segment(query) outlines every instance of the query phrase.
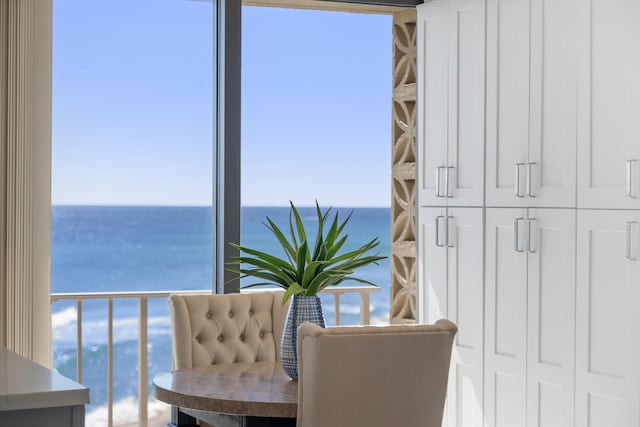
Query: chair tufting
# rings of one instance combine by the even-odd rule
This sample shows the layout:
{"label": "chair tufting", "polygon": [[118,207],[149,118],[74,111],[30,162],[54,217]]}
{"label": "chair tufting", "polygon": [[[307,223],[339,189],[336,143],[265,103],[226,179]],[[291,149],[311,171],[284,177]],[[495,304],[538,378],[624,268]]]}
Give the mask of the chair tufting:
{"label": "chair tufting", "polygon": [[212,364],[269,361],[278,360],[278,349],[288,306],[281,303],[282,291],[274,292],[256,292],[233,294],[171,295],[168,300],[171,319],[173,343],[173,362],[175,370],[207,366]]}

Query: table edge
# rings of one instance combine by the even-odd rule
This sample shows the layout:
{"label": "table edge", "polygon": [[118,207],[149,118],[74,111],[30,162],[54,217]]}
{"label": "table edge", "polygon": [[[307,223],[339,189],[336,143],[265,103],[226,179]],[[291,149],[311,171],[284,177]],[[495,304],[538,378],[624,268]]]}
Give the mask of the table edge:
{"label": "table edge", "polygon": [[[204,411],[234,415],[263,417],[284,418],[296,418],[297,414],[297,403],[250,402],[202,396],[190,395],[167,389],[158,385],[156,381],[158,377],[166,375],[172,375],[172,373],[164,373],[157,376],[153,379],[154,393],[155,397],[161,401],[175,406]],[[215,407],[232,406],[239,408],[237,410],[224,412]],[[252,409],[249,414],[249,404]],[[186,400],[189,404],[184,404]],[[278,415],[273,415],[275,411]]]}

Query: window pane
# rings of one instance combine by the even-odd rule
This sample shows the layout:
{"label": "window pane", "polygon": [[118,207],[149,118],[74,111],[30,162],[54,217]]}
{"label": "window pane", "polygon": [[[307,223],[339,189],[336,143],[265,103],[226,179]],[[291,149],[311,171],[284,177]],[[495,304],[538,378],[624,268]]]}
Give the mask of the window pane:
{"label": "window pane", "polygon": [[[54,0],[53,35],[52,251],[51,292],[108,292],[154,290],[211,289],[213,277],[212,242],[213,125],[213,71],[214,33],[213,2],[174,0]],[[133,374],[137,365],[137,303],[133,300],[114,303],[114,397],[118,417],[130,411],[129,421],[136,421],[135,400],[122,400],[137,394],[137,377]],[[106,383],[106,302],[86,300],[83,304],[84,383],[91,388],[91,404],[88,408],[87,425],[101,425],[107,396]],[[75,351],[75,305],[67,300],[53,305],[54,366],[63,374],[75,379],[76,360]],[[171,370],[171,339],[166,299],[149,299],[149,379],[159,372]]]}
{"label": "window pane", "polygon": [[[384,15],[245,6],[243,10],[242,139],[242,210],[241,239],[244,246],[282,255],[278,242],[261,223],[267,215],[288,232],[288,201],[294,201],[311,231],[316,227],[314,203],[316,199],[323,209],[333,206],[345,218],[353,209],[353,216],[346,230],[349,237],[345,250],[356,249],[376,237],[380,238],[379,254],[389,256],[390,250],[392,55],[392,16]],[[387,321],[389,314],[389,259],[357,270],[355,276],[379,284],[382,290],[371,295],[372,321]],[[359,298],[356,293],[341,297],[341,323],[359,323]],[[326,322],[334,323],[334,307],[332,297],[322,296]],[[260,280],[245,278],[244,285]]]}

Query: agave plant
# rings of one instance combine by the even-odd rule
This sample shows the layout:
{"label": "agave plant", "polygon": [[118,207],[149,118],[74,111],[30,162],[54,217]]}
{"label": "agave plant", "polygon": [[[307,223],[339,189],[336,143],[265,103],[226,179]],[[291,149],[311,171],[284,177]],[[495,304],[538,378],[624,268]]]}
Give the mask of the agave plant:
{"label": "agave plant", "polygon": [[293,295],[311,296],[316,295],[326,287],[334,286],[348,280],[375,286],[372,282],[353,276],[356,269],[386,258],[378,255],[366,255],[380,243],[377,237],[359,248],[348,252],[340,253],[349,235],[341,235],[351,217],[352,212],[343,221],[339,220],[338,211],[335,212],[328,228],[331,207],[323,213],[316,201],[317,227],[314,243],[308,240],[308,234],[298,211],[292,202],[290,202],[289,222],[289,239],[283,232],[268,216],[263,224],[271,231],[283,249],[287,259],[285,259],[257,250],[231,243],[232,246],[240,251],[241,255],[233,258],[231,264],[239,266],[228,270],[241,274],[241,278],[254,277],[265,281],[246,286],[276,285],[286,291],[283,297],[283,304]]}

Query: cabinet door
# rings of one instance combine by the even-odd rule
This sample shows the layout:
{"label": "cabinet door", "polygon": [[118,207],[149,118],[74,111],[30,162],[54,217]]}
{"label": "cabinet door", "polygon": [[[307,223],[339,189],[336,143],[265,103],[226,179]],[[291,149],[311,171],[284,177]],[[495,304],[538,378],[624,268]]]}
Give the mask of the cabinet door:
{"label": "cabinet door", "polygon": [[529,206],[552,207],[576,207],[576,140],[578,53],[578,27],[575,15],[578,7],[584,8],[586,3],[573,0],[531,0],[530,109],[529,150],[526,181]]}
{"label": "cabinet door", "polygon": [[576,329],[576,426],[640,426],[640,380],[638,343],[640,339],[638,331],[640,307],[640,226],[640,211],[578,211],[577,258]]}
{"label": "cabinet door", "polygon": [[449,190],[450,197],[447,201],[449,206],[482,206],[484,199],[484,117],[485,91],[485,2],[481,0],[454,0],[450,2],[449,31],[449,134],[448,142]]}
{"label": "cabinet door", "polygon": [[420,299],[419,310],[419,322],[424,323],[433,323],[439,319],[447,318],[448,310],[447,277],[446,216],[446,207],[440,208],[420,208],[419,215],[420,238],[419,243],[420,247],[419,270],[419,286],[418,290]]}
{"label": "cabinet door", "polygon": [[[578,163],[578,207],[591,208],[640,208],[640,86],[638,78],[640,72],[640,0],[591,0],[590,9],[580,21],[583,27],[580,66],[581,71],[580,80]],[[634,198],[626,197],[629,190]]]}
{"label": "cabinet door", "polygon": [[483,229],[484,225],[482,208],[449,208],[448,213],[449,228],[448,273],[449,319],[457,324],[459,329],[454,342],[450,372],[447,404],[449,409],[448,418],[448,427],[482,427],[483,377],[483,248]]}
{"label": "cabinet door", "polygon": [[[417,125],[419,200],[422,206],[446,205],[446,198],[437,195],[444,196],[444,177],[447,170],[441,169],[447,166],[448,121],[447,116],[448,100],[448,4],[445,0],[436,0],[417,7],[418,36],[417,41],[417,98],[418,106]],[[437,186],[436,173],[441,177],[439,190]]]}
{"label": "cabinet door", "polygon": [[574,425],[574,388],[575,348],[574,344],[575,322],[575,241],[576,213],[575,209],[529,209],[528,228],[531,234],[528,240],[528,317],[527,338],[528,342],[527,375],[527,410],[528,426],[561,427],[570,427]]}
{"label": "cabinet door", "polygon": [[516,179],[519,184],[518,192],[523,196],[526,191],[526,171],[524,166],[528,161],[529,115],[529,21],[530,17],[528,0],[487,0],[487,130],[486,153],[486,197],[488,206],[525,206],[528,201],[525,197],[516,197]]}
{"label": "cabinet door", "polygon": [[[511,209],[489,208],[486,213],[486,261],[485,302],[485,393],[484,408],[486,425],[493,427],[518,427],[526,425],[526,352],[527,308],[527,263],[525,227],[526,209]],[[515,249],[517,228],[518,247],[519,253]],[[518,227],[514,226],[514,221],[519,218]]]}

